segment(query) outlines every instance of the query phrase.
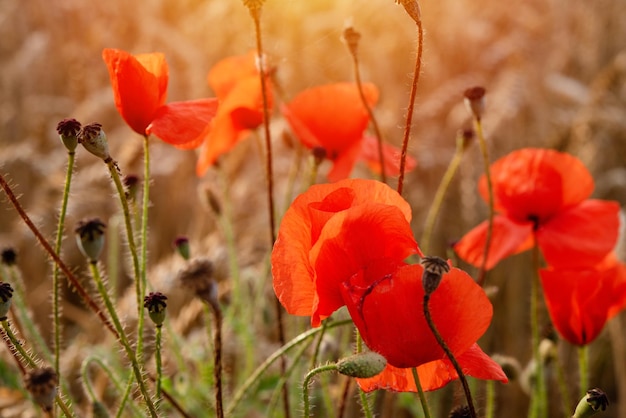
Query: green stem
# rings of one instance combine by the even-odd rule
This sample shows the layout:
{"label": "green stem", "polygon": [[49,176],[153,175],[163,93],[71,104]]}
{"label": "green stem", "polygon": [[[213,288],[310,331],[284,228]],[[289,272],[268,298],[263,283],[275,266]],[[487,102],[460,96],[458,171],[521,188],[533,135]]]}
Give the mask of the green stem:
{"label": "green stem", "polygon": [[310,368],[312,369],[316,366],[318,356],[322,341],[324,337],[327,326],[328,320],[326,319],[322,321],[322,323],[321,330],[315,345],[313,354],[311,358],[310,364]]}
{"label": "green stem", "polygon": [[495,382],[492,380],[488,380],[486,383],[486,401],[485,414],[485,418],[493,418],[495,414]]}
{"label": "green stem", "polygon": [[476,418],[477,416],[469,386],[466,378],[460,365],[454,355],[436,327],[431,315],[429,307],[430,294],[425,294],[423,301],[423,309],[425,318],[428,325],[436,339],[455,369],[462,384],[466,399],[467,399],[470,415],[472,418]]}
{"label": "green stem", "polygon": [[97,287],[99,293],[107,309],[117,331],[119,335],[119,340],[123,347],[131,364],[134,375],[149,412],[152,417],[158,416],[155,406],[149,393],[143,376],[143,371],[129,342],[123,327],[120,321],[114,306],[110,299],[106,288],[101,277],[96,260],[89,263],[90,270]]}
{"label": "green stem", "polygon": [[[60,301],[60,289],[59,276],[60,270],[58,266],[53,263],[53,268],[52,287],[53,291],[52,308],[52,313],[54,340],[54,369],[60,377],[60,358],[61,336],[61,327],[60,318],[61,314]],[[64,226],[66,215],[75,158],[75,151],[68,151],[68,159],[65,183],[63,192],[61,208],[58,221],[56,239],[54,250],[56,254],[60,254],[63,238]]]}
{"label": "green stem", "polygon": [[311,382],[312,378],[318,374],[329,371],[336,371],[338,367],[334,364],[330,364],[318,367],[312,370],[306,375],[302,385],[302,391],[304,410],[303,417],[308,418],[310,415],[309,387]]}
{"label": "green stem", "polygon": [[[297,336],[281,347],[270,356],[254,371],[237,391],[233,397],[231,403],[226,410],[225,415],[230,417],[249,390],[258,382],[260,377],[275,361],[283,356],[293,348],[311,338],[322,331],[320,328],[313,328]],[[348,319],[328,324],[327,329],[331,329],[340,326],[352,323],[352,319]]]}
{"label": "green stem", "polygon": [[292,358],[291,364],[286,371],[285,375],[281,375],[280,379],[276,385],[273,391],[272,395],[268,404],[267,412],[266,416],[274,416],[274,410],[279,399],[282,395],[282,388],[287,382],[297,367],[302,365],[300,360],[306,352],[309,347],[308,345],[304,344],[300,348],[295,354]]}
{"label": "green stem", "polygon": [[[364,414],[366,418],[372,418],[373,416],[367,395],[363,390],[359,388],[359,397],[362,409]],[[362,353],[363,349],[363,342],[360,334],[357,328],[356,333],[356,354]]]}
{"label": "green stem", "polygon": [[156,396],[157,402],[160,402],[161,397],[162,375],[162,358],[161,354],[162,336],[162,326],[157,324],[156,329],[155,354],[156,372]]}
{"label": "green stem", "polygon": [[122,397],[121,397],[116,415],[116,418],[121,418],[123,414],[124,410],[129,398],[132,391],[133,384],[134,378],[133,374],[130,374],[127,379],[126,387],[124,388]]}
{"label": "green stem", "polygon": [[577,348],[578,353],[579,375],[579,396],[581,397],[586,396],[587,390],[590,390],[589,386],[588,351],[588,345],[584,345]]}
{"label": "green stem", "polygon": [[539,248],[537,244],[537,240],[535,235],[532,253],[533,276],[531,286],[531,329],[533,352],[533,356],[535,363],[535,382],[533,386],[533,398],[531,402],[531,417],[540,418],[545,417],[546,404],[545,381],[544,377],[543,362],[540,356],[539,348],[540,342],[539,309],[540,288],[539,267]]}
{"label": "green stem", "polygon": [[144,135],[143,148],[144,146],[144,171],[143,194],[142,209],[141,238],[140,279],[136,285],[138,317],[137,334],[136,354],[138,362],[142,364],[143,350],[143,339],[144,319],[145,315],[142,302],[146,288],[147,261],[148,243],[148,213],[149,203],[150,181],[150,160],[149,139],[148,135]]}
{"label": "green stem", "polygon": [[569,388],[565,375],[564,369],[559,355],[554,361],[556,369],[557,375],[557,380],[561,396],[561,400],[562,408],[564,414],[564,418],[570,418],[570,408],[572,407],[572,403],[570,395]]}
{"label": "green stem", "polygon": [[489,209],[488,218],[488,227],[483,254],[484,254],[477,280],[478,284],[482,286],[484,285],[488,259],[491,246],[494,214],[494,202],[493,187],[490,170],[490,163],[486,141],[483,132],[481,120],[477,117],[474,120],[474,126],[478,140],[483,159],[484,168],[488,190],[488,205]]}
{"label": "green stem", "polygon": [[[408,150],[408,145],[410,137],[414,107],[418,84],[420,76],[421,70],[423,47],[423,26],[421,18],[421,13],[418,13],[418,16],[414,16],[418,32],[418,37],[417,54],[410,94],[409,102],[406,115],[405,126],[401,151],[400,170],[397,188],[398,193],[402,194],[406,166],[406,162]],[[416,0],[416,4],[419,12],[419,5]]]}
{"label": "green stem", "polygon": [[460,165],[465,147],[463,138],[461,133],[457,139],[455,153],[446,170],[437,190],[431,206],[427,215],[423,234],[420,242],[420,246],[424,254],[430,254],[430,241],[437,217],[441,209],[445,195]]}
{"label": "green stem", "polygon": [[1,321],[8,340],[13,347],[12,348],[21,356],[22,360],[19,364],[26,363],[24,364],[33,368],[37,367],[37,363],[35,359],[25,350],[21,343],[15,335],[7,319]]}
{"label": "green stem", "polygon": [[425,418],[431,418],[430,409],[426,397],[421,384],[418,372],[416,367],[411,368],[414,381],[415,382],[417,391]]}

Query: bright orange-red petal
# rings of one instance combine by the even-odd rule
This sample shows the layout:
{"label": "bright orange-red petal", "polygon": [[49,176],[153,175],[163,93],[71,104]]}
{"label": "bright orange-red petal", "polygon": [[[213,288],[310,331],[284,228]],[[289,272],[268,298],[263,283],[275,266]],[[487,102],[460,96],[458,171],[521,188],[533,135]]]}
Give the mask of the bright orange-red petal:
{"label": "bright orange-red petal", "polygon": [[[474,344],[466,351],[456,358],[466,375],[485,380],[495,380],[506,383],[508,380],[501,367],[481,350],[478,344]],[[396,368],[388,364],[382,373],[372,378],[364,379],[357,379],[357,383],[363,391],[368,392],[381,389],[399,392],[417,392],[411,369],[407,368]],[[432,391],[442,388],[451,381],[456,380],[458,376],[451,363],[447,360],[436,360],[417,367],[420,383],[424,391]]]}
{"label": "bright orange-red petal", "polygon": [[541,276],[544,294],[549,313],[553,323],[558,332],[570,343],[578,345],[586,345],[593,341],[600,333],[606,321],[626,306],[626,266],[622,263],[617,262],[614,255],[610,254],[603,262],[595,266],[586,268],[580,267],[561,268],[551,267],[541,270]]}
{"label": "bright orange-red petal", "polygon": [[[394,272],[381,274],[375,269],[361,271],[342,286],[342,294],[352,318],[364,341],[370,349],[383,355],[392,366],[403,368],[414,367],[435,360],[444,358],[445,354],[433,335],[424,317],[423,308],[424,291],[422,285],[423,266],[417,264],[400,267]],[[439,286],[431,296],[429,306],[432,317],[441,335],[455,355],[463,353],[479,339],[489,326],[493,312],[491,304],[481,287],[466,272],[453,267],[449,273],[445,274]]]}
{"label": "bright orange-red petal", "polygon": [[348,178],[354,167],[360,151],[360,143],[356,143],[351,147],[346,149],[333,161],[333,165],[327,175],[328,181],[334,182]]}
{"label": "bright orange-red petal", "polygon": [[256,51],[251,51],[245,55],[228,57],[220,61],[213,66],[209,72],[208,77],[208,83],[220,100],[224,100],[240,80],[253,76],[258,77],[258,70],[256,66]]}
{"label": "bright orange-red petal", "polygon": [[[381,173],[381,168],[377,138],[373,136],[365,135],[363,139],[359,159],[364,160],[372,171],[379,174]],[[400,149],[383,141],[382,145],[383,159],[386,176],[398,176],[400,171],[400,163],[401,151]],[[417,164],[415,159],[407,154],[405,165],[405,172],[409,172],[415,168]]]}
{"label": "bright orange-red petal", "polygon": [[[329,159],[334,160],[338,155],[351,148],[355,143],[360,141],[369,122],[369,116],[361,101],[357,87],[354,83],[337,83],[313,87],[298,94],[285,108],[284,115],[291,126],[296,136],[308,147],[321,146],[326,150]],[[378,89],[370,82],[363,85],[364,94],[370,106],[374,105],[378,98]]]}
{"label": "bright orange-red petal", "polygon": [[538,242],[544,256],[549,265],[561,266],[594,265],[604,259],[613,249],[617,241],[619,229],[619,213],[620,207],[617,202],[594,200],[587,200],[578,205],[560,213],[548,222],[541,226],[537,232]]}
{"label": "bright orange-red petal", "polygon": [[[594,187],[593,179],[581,161],[571,155],[547,149],[526,148],[511,153],[495,162],[490,167],[494,192],[496,210],[520,222],[528,221],[531,216],[537,218],[540,223],[546,221],[560,211],[580,203],[591,195]],[[479,190],[484,199],[488,201],[488,196],[486,180],[483,175],[479,185]]]}
{"label": "bright orange-red petal", "polygon": [[330,315],[345,303],[342,290],[343,284],[349,281],[352,276],[380,261],[384,261],[385,274],[389,273],[408,256],[419,253],[410,225],[398,207],[377,203],[369,203],[354,207],[333,216],[325,224],[317,241],[310,252],[309,260],[316,273],[315,283],[319,301],[311,319],[314,326],[320,319]]}
{"label": "bright orange-red petal", "polygon": [[173,102],[165,105],[158,109],[152,122],[146,129],[146,134],[153,134],[165,142],[182,149],[190,149],[198,147],[202,142],[203,138],[201,135],[208,126],[213,118],[216,114],[218,107],[218,103],[217,99],[201,99],[197,100],[180,102]]}
{"label": "bright orange-red petal", "polygon": [[[529,222],[522,224],[517,223],[504,216],[495,215],[488,261],[486,264],[486,269],[491,269],[502,260],[509,256],[526,250],[532,247],[532,234],[533,224]],[[477,267],[481,267],[484,259],[485,244],[488,228],[488,221],[484,221],[466,234],[463,238],[454,245],[454,249],[461,259]]]}
{"label": "bright orange-red petal", "polygon": [[353,207],[371,202],[382,203],[398,207],[407,221],[411,220],[411,207],[397,192],[381,182],[361,179],[350,179],[330,184],[314,185],[296,198],[283,217],[271,258],[274,290],[281,303],[290,314],[308,316],[312,315],[316,295],[313,269],[309,262],[309,253],[317,240],[325,224],[334,214]]}
{"label": "bright orange-red petal", "polygon": [[163,54],[159,53],[143,54],[136,57],[127,52],[116,49],[104,49],[102,55],[108,69],[116,106],[119,112],[128,125],[136,132],[142,135],[146,135],[146,129],[153,120],[158,109],[165,103],[168,78],[168,68]]}

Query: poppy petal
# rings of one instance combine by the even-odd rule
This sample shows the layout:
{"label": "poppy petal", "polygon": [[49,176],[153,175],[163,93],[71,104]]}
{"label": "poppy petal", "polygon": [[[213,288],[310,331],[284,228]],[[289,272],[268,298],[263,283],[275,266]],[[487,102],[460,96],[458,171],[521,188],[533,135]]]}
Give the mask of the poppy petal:
{"label": "poppy petal", "polygon": [[[428,362],[444,358],[445,354],[432,333],[424,317],[423,304],[424,293],[422,282],[423,267],[419,265],[406,265],[382,277],[377,270],[362,270],[342,286],[342,294],[352,318],[364,341],[370,349],[384,356],[391,365],[402,368],[415,367]],[[429,305],[431,316],[439,332],[453,353],[458,354],[463,353],[479,339],[489,326],[493,312],[492,306],[482,288],[465,272],[453,267],[449,273],[445,274],[438,288],[431,295]]]}
{"label": "poppy petal", "polygon": [[[583,163],[572,155],[548,149],[525,148],[511,153],[492,164],[490,169],[493,186],[496,210],[520,222],[527,222],[532,216],[542,222],[564,209],[578,204],[590,196],[594,186],[593,179]],[[483,198],[488,202],[488,190],[484,175],[479,184],[479,191]]]}
{"label": "poppy petal", "polygon": [[[458,362],[467,376],[485,380],[496,380],[507,384],[508,380],[501,367],[481,350],[478,344],[473,344],[469,349],[457,357]],[[381,389],[399,392],[417,392],[411,368],[397,368],[388,364],[383,372],[374,377],[366,379],[356,379],[359,386],[363,391],[368,392]],[[449,360],[436,360],[417,367],[420,383],[424,391],[433,391],[441,388],[450,382],[457,379],[458,375]]]}
{"label": "poppy petal", "polygon": [[207,80],[209,85],[215,93],[219,100],[223,100],[227,97],[240,80],[253,76],[258,77],[259,73],[256,64],[257,55],[255,51],[250,51],[245,55],[228,57],[221,60],[212,67],[208,74]]}
{"label": "poppy petal", "polygon": [[190,149],[198,147],[202,142],[202,134],[216,114],[218,107],[218,103],[217,99],[202,99],[193,101],[173,102],[165,105],[158,109],[152,122],[146,129],[147,134],[153,134],[165,142],[182,149]]}
{"label": "poppy petal", "polygon": [[548,264],[559,266],[594,265],[601,261],[608,253],[612,251],[617,241],[619,230],[619,211],[621,206],[616,202],[597,200],[587,200],[578,205],[560,213],[537,230],[538,243]]}
{"label": "poppy petal", "polygon": [[115,104],[119,112],[128,125],[136,132],[142,135],[146,135],[146,129],[153,119],[158,109],[165,103],[168,78],[168,68],[163,54],[159,53],[143,54],[136,57],[127,52],[116,49],[104,49],[102,56],[107,66],[114,94]]}
{"label": "poppy petal", "polygon": [[[380,156],[379,157],[378,141],[376,137],[369,135],[365,135],[363,139],[359,159],[364,160],[372,171],[380,175],[381,171]],[[386,175],[391,176],[398,176],[400,172],[400,163],[401,151],[400,149],[385,142],[382,142],[383,159]],[[415,168],[417,164],[415,159],[407,154],[405,165],[405,171],[409,172]]]}
{"label": "poppy petal", "polygon": [[[486,269],[491,269],[506,257],[526,250],[532,247],[532,234],[533,224],[529,222],[522,224],[515,222],[504,216],[496,215],[493,220],[494,221],[488,261],[486,264]],[[488,228],[488,221],[484,221],[466,234],[463,238],[454,245],[454,249],[461,259],[477,267],[482,265]]]}
{"label": "poppy petal", "polygon": [[333,166],[326,176],[330,182],[335,182],[349,177],[357,160],[360,149],[360,145],[357,143],[350,147],[340,154],[337,157],[333,162]]}

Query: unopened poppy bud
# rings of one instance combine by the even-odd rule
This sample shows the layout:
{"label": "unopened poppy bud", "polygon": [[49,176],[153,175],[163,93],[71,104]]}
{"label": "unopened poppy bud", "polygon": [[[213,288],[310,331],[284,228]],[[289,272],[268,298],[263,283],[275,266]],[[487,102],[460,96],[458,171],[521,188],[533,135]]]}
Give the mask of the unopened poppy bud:
{"label": "unopened poppy bud", "polygon": [[422,266],[425,268],[422,276],[422,284],[426,295],[429,295],[436,290],[440,283],[444,274],[450,271],[450,267],[446,261],[446,260],[436,256],[425,256],[421,261]]}
{"label": "unopened poppy bud", "polygon": [[595,388],[588,391],[586,395],[579,401],[572,418],[585,418],[590,417],[601,411],[605,411],[609,404],[609,401],[607,396],[601,389]]}
{"label": "unopened poppy bud", "polygon": [[421,13],[420,9],[419,4],[416,0],[396,0],[396,4],[402,4],[406,11],[409,16],[417,23],[419,23],[421,19]]}
{"label": "unopened poppy bud", "polygon": [[124,177],[123,182],[126,191],[125,192],[126,198],[131,201],[136,201],[137,194],[138,190],[139,181],[139,177],[135,175],[131,174]]}
{"label": "unopened poppy bud", "polygon": [[93,123],[83,127],[78,136],[78,140],[87,151],[107,162],[111,161],[111,157],[109,153],[108,142],[106,135],[102,129],[102,125],[98,123]]}
{"label": "unopened poppy bud", "polygon": [[9,283],[1,282],[0,280],[0,321],[6,320],[6,317],[11,305],[12,296],[14,291]]}
{"label": "unopened poppy bud", "polygon": [[57,393],[58,375],[52,367],[41,367],[28,372],[25,377],[25,386],[32,396],[34,400],[44,411],[48,412],[52,411]]}
{"label": "unopened poppy bud", "polygon": [[464,94],[466,106],[470,112],[476,120],[481,120],[483,114],[485,109],[485,102],[484,98],[486,91],[484,87],[477,86],[465,90]]}
{"label": "unopened poppy bud", "polygon": [[106,224],[96,217],[92,219],[84,220],[80,221],[75,229],[77,244],[80,250],[90,262],[96,262],[102,251],[104,246],[104,233],[106,226]]}
{"label": "unopened poppy bud", "polygon": [[1,263],[9,267],[15,265],[17,261],[17,253],[14,248],[8,247],[9,248],[4,248],[1,252],[0,257]]}
{"label": "unopened poppy bud", "polygon": [[342,39],[346,44],[350,52],[353,56],[357,55],[358,46],[360,38],[361,38],[361,34],[358,32],[349,24],[344,29],[342,35]]}
{"label": "unopened poppy bud", "polygon": [[338,372],[347,376],[359,378],[371,378],[381,373],[386,368],[387,361],[383,356],[375,352],[371,351],[357,354],[339,360],[336,364]]}
{"label": "unopened poppy bud", "polygon": [[73,152],[76,148],[78,143],[78,135],[81,129],[81,123],[74,119],[64,119],[58,123],[57,127],[57,131],[59,135],[62,142],[69,152]]}
{"label": "unopened poppy bud", "polygon": [[448,416],[448,418],[468,418],[472,417],[470,408],[466,405],[461,405],[463,406],[458,406],[453,408]]}
{"label": "unopened poppy bud", "polygon": [[167,304],[166,303],[167,297],[163,294],[159,292],[150,292],[144,299],[144,306],[148,311],[149,316],[154,323],[157,327],[161,327],[164,321],[165,317]]}
{"label": "unopened poppy bud", "polygon": [[185,260],[189,260],[190,258],[190,248],[189,241],[187,237],[182,236],[177,238],[176,238],[174,242],[174,246],[176,250]]}

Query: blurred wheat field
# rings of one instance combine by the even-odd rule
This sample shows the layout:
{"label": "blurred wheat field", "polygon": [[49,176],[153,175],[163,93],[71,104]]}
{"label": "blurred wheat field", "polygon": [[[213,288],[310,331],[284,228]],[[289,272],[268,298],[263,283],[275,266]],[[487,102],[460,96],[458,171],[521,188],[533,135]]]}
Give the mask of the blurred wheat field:
{"label": "blurred wheat field", "polygon": [[[456,131],[471,124],[462,102],[462,90],[478,84],[487,88],[487,111],[484,122],[492,160],[520,147],[537,146],[571,152],[585,163],[597,181],[594,197],[626,203],[626,2],[622,0],[511,0],[442,0],[421,2],[425,33],[424,65],[418,91],[410,153],[419,164],[408,176],[404,195],[412,207],[414,236],[419,237],[438,182],[454,152]],[[65,173],[66,151],[60,144],[54,127],[65,117],[102,124],[108,135],[111,151],[125,175],[142,172],[142,140],[123,123],[115,108],[106,68],[101,58],[102,48],[113,47],[136,53],[159,51],[167,56],[170,74],[168,102],[213,96],[205,80],[210,67],[223,57],[244,54],[255,46],[253,23],[241,1],[153,0],[94,2],[71,0],[0,0],[0,170],[11,178],[26,209],[46,235],[53,238]],[[230,292],[227,246],[219,221],[206,203],[208,192],[230,209],[243,287],[249,301],[248,328],[226,330],[227,394],[279,346],[272,327],[274,298],[267,263],[268,244],[261,140],[252,136],[220,161],[220,168],[199,179],[194,172],[196,153],[174,149],[156,139],[151,142],[152,176],[148,278],[153,287],[168,295],[172,328],[186,344],[190,358],[205,357],[207,331],[200,325],[204,308],[179,288],[174,277],[183,264],[171,249],[176,236],[188,235],[194,254],[215,260],[225,302]],[[416,27],[401,7],[388,0],[268,0],[263,7],[262,24],[265,51],[280,83],[281,100],[288,100],[302,89],[324,83],[353,80],[352,60],[340,38],[347,20],[362,34],[359,51],[362,79],[375,83],[382,93],[375,112],[386,141],[400,145],[416,48]],[[122,227],[106,170],[93,156],[79,153],[66,226],[71,227],[84,217],[97,216],[108,222],[108,280],[116,286],[119,308],[130,329],[136,314],[124,248],[114,234]],[[494,300],[494,321],[480,344],[486,352],[511,355],[525,365],[531,356],[527,304],[531,273],[528,253],[504,261],[489,274],[489,284],[499,288]],[[50,266],[42,250],[3,197],[0,203],[0,247],[16,247],[30,307],[44,337],[50,338]],[[449,244],[486,217],[486,207],[475,191],[483,167],[477,146],[466,153],[459,176],[448,196],[432,241],[433,254],[446,255]],[[612,407],[601,417],[626,417],[626,319],[623,313],[608,324],[601,337],[591,345],[591,382],[608,392]],[[106,352],[109,342],[73,292],[66,288],[64,301],[65,329],[62,368],[77,377],[82,359],[90,352]],[[294,168],[294,151],[283,138],[287,126],[275,110],[272,125],[275,150],[276,201],[281,214],[294,196],[287,195],[289,174]],[[515,381],[497,387],[499,416],[525,417],[529,398]],[[409,402],[404,395],[380,394],[375,397],[383,416],[414,416],[410,407],[384,409]],[[63,246],[63,256],[76,272],[84,273],[84,262],[69,231]],[[269,395],[263,391],[239,410],[242,417],[264,417]],[[325,345],[328,360],[349,347],[350,332],[339,332]],[[290,317],[286,319],[289,339],[310,326],[306,318]],[[0,416],[38,416],[26,406],[1,409]],[[559,347],[565,364],[575,364],[575,350],[562,342]],[[180,399],[193,411],[206,411],[200,399]],[[165,362],[174,380],[180,364],[172,357]],[[13,364],[5,345],[0,347],[0,363]],[[371,177],[365,166],[357,166],[352,176]],[[566,370],[568,381],[577,382],[576,368]],[[445,390],[435,399],[456,397],[454,390]],[[306,162],[301,162],[299,182],[304,182]],[[193,381],[179,381],[193,395]],[[102,377],[99,388],[106,398],[106,380]],[[0,387],[9,381],[0,372]]]}

